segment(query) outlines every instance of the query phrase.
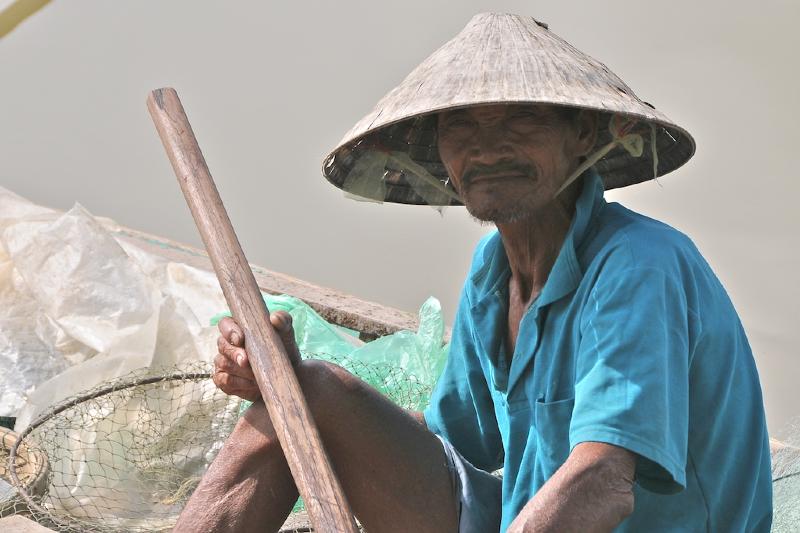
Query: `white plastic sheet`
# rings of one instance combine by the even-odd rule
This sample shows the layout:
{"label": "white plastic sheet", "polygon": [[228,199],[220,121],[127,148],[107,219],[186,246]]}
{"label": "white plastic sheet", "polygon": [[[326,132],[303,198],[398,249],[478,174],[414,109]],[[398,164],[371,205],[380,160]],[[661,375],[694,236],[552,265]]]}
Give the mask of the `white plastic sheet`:
{"label": "white plastic sheet", "polygon": [[101,382],[144,366],[169,365],[188,360],[210,360],[214,354],[216,329],[207,325],[214,313],[226,306],[213,274],[164,260],[127,243],[118,242],[102,223],[79,205],[64,213],[36,205],[0,187],[0,416],[18,416],[16,431],[24,429],[35,415],[51,404]]}

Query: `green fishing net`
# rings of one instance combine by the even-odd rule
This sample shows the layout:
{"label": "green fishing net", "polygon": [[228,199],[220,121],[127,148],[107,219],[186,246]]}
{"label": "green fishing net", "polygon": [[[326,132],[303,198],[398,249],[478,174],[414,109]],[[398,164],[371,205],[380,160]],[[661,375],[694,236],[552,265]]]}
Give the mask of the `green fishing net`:
{"label": "green fishing net", "polygon": [[[342,366],[406,409],[421,410],[427,405],[432,388],[443,369],[447,353],[447,346],[443,344],[445,328],[438,299],[429,298],[419,310],[419,326],[416,332],[403,330],[367,343],[359,341],[357,332],[328,323],[310,307],[299,299],[284,295],[280,296],[264,296],[270,312],[285,311],[291,315],[297,344],[302,357],[328,361]],[[221,313],[211,320],[215,326],[221,318],[231,314]]]}

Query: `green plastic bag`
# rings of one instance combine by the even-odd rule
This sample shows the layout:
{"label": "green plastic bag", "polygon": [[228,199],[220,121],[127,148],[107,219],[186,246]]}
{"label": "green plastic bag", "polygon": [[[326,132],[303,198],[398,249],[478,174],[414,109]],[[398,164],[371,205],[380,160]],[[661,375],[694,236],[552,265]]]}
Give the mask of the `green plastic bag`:
{"label": "green plastic bag", "polygon": [[[359,340],[357,332],[327,322],[309,306],[297,298],[284,295],[279,296],[263,295],[270,312],[284,310],[292,316],[296,343],[303,358],[319,359],[338,364],[368,383],[403,408],[414,410],[423,410],[430,400],[430,394],[445,364],[448,348],[443,342],[445,328],[439,301],[431,296],[419,309],[419,327],[417,332],[403,330],[365,344]],[[212,317],[211,324],[216,325],[223,316],[231,316],[228,311]],[[303,510],[304,506],[301,498],[294,507],[293,512]],[[249,406],[250,402],[242,402],[242,412]]]}
{"label": "green plastic bag", "polygon": [[[345,368],[365,381],[406,409],[421,410],[427,405],[433,386],[441,373],[446,359],[448,346],[443,344],[444,326],[440,303],[432,296],[421,307],[419,313],[419,328],[417,332],[403,330],[365,344],[358,339],[357,332],[328,323],[308,305],[296,298],[284,295],[279,296],[263,295],[271,312],[282,310],[288,312],[292,317],[296,342],[303,358],[319,359],[335,363]],[[216,315],[211,322],[215,326],[221,318],[231,314],[227,312]]]}

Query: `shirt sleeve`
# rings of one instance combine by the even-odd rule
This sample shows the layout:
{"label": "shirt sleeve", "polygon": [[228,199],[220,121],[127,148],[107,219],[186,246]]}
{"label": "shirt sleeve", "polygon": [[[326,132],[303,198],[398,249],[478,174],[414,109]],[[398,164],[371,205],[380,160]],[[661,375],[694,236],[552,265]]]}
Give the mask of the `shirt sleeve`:
{"label": "shirt sleeve", "polygon": [[471,323],[469,298],[463,291],[453,329],[447,362],[431,396],[431,401],[424,413],[428,429],[445,439],[475,466],[487,471],[492,471],[502,466],[503,450],[490,392],[479,360]]}
{"label": "shirt sleeve", "polygon": [[603,442],[625,448],[637,454],[636,480],[644,489],[665,494],[680,492],[686,485],[685,471],[687,460],[689,412],[689,312],[684,291],[674,275],[652,266],[618,270],[607,279],[600,278],[591,292],[581,320],[582,336],[579,346],[576,368],[575,403],[570,428],[570,447],[586,441]]}

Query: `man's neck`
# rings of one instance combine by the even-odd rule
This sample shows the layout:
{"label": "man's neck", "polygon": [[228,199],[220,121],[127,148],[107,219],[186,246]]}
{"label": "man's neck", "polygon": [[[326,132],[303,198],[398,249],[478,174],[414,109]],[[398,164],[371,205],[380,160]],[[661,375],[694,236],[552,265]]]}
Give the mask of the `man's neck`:
{"label": "man's neck", "polygon": [[570,226],[575,210],[575,204],[580,190],[576,187],[570,187],[553,202],[534,215],[511,223],[498,223],[497,227],[505,249],[511,272],[509,283],[509,299],[526,308],[535,300],[544,286],[557,258]]}

